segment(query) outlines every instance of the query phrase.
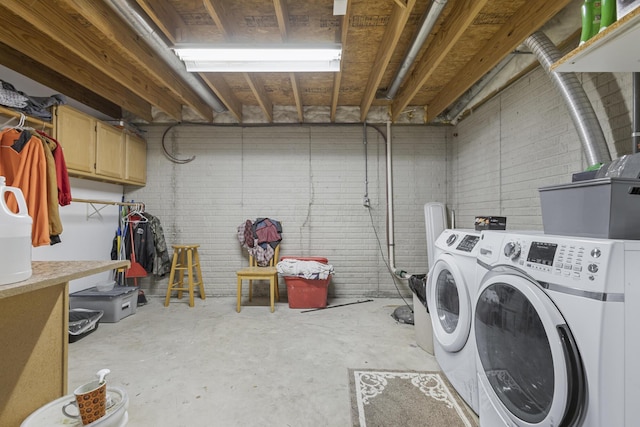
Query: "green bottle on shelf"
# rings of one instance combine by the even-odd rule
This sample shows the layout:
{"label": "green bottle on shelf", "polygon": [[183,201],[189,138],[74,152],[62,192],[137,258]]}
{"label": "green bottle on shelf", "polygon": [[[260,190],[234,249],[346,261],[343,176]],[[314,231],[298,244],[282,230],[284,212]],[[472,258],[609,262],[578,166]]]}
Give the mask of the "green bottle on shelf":
{"label": "green bottle on shelf", "polygon": [[599,33],[601,22],[602,4],[602,0],[593,0],[593,22],[592,26],[591,37],[592,37]]}
{"label": "green bottle on shelf", "polygon": [[582,28],[580,40],[580,44],[584,43],[591,38],[592,34],[593,18],[593,6],[594,0],[585,0],[585,1],[581,8]]}
{"label": "green bottle on shelf", "polygon": [[616,21],[616,6],[617,0],[601,0],[601,16],[599,32],[601,32],[609,26]]}

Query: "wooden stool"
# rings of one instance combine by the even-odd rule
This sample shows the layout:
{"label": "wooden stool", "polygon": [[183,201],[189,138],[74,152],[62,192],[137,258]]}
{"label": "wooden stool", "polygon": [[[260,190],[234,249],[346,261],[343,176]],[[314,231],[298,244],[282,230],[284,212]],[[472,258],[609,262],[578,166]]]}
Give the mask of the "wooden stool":
{"label": "wooden stool", "polygon": [[[178,291],[178,299],[181,299],[183,291],[189,291],[189,306],[194,307],[194,287],[199,285],[199,290],[200,298],[204,300],[206,297],[203,283],[198,250],[199,245],[172,245],[174,251],[171,269],[165,301],[165,307],[169,305],[171,295],[172,291]],[[184,280],[185,270],[188,276],[187,283],[185,286]],[[196,273],[195,282],[193,272],[195,267]],[[176,271],[178,271],[178,280],[174,282],[176,278]]]}

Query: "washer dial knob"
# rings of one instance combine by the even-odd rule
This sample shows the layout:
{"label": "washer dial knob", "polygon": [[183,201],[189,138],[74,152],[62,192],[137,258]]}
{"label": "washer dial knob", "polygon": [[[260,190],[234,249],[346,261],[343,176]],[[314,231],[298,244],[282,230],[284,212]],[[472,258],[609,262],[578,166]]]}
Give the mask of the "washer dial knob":
{"label": "washer dial knob", "polygon": [[514,260],[518,259],[521,253],[521,247],[519,243],[515,242],[509,242],[505,245],[504,250],[504,255],[513,260]]}
{"label": "washer dial knob", "polygon": [[456,234],[452,234],[447,238],[446,243],[449,247],[450,246],[457,240],[457,236]]}

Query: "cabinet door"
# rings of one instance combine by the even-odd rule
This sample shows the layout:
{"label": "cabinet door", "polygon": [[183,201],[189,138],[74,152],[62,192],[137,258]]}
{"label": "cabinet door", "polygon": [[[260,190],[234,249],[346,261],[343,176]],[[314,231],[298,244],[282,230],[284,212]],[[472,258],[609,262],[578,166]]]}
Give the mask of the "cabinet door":
{"label": "cabinet door", "polygon": [[61,106],[56,109],[56,138],[63,147],[66,165],[70,173],[77,172],[84,174],[91,174],[95,173],[95,154],[96,134],[95,130],[96,120],[89,116],[70,107],[65,106]]}
{"label": "cabinet door", "polygon": [[104,123],[98,121],[97,126],[96,157],[96,174],[102,176],[119,179],[122,179],[124,175],[124,139],[123,132],[119,129]]}
{"label": "cabinet door", "polygon": [[146,141],[134,135],[126,134],[125,141],[125,180],[136,183],[145,184],[146,182]]}

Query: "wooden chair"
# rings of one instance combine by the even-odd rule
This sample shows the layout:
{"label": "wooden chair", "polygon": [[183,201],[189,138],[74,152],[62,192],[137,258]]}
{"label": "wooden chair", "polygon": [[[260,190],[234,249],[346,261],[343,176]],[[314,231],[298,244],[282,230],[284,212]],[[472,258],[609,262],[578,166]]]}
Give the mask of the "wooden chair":
{"label": "wooden chair", "polygon": [[244,280],[249,280],[249,301],[252,301],[252,290],[253,280],[269,280],[270,284],[270,304],[271,312],[274,312],[274,298],[280,301],[279,294],[278,274],[275,266],[279,257],[280,243],[274,248],[274,255],[268,266],[263,267],[257,266],[256,258],[250,255],[249,260],[249,267],[237,271],[237,312],[241,312],[242,282]]}

